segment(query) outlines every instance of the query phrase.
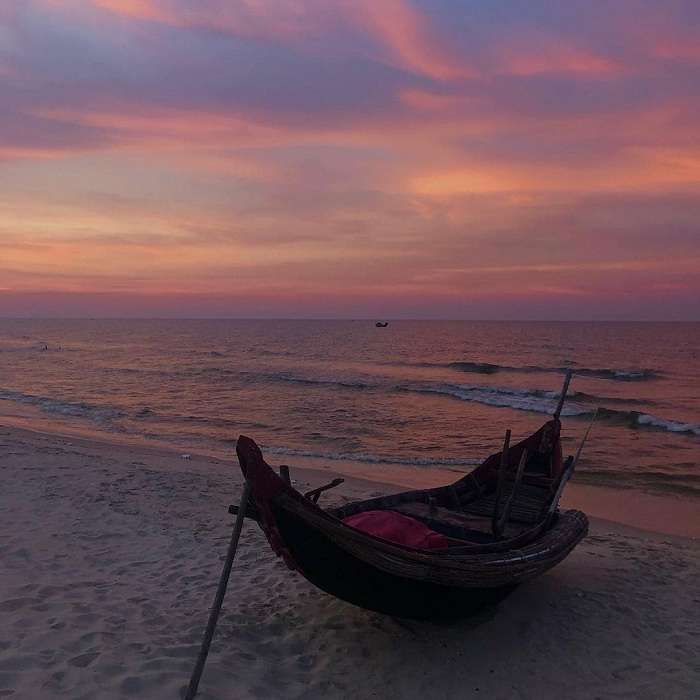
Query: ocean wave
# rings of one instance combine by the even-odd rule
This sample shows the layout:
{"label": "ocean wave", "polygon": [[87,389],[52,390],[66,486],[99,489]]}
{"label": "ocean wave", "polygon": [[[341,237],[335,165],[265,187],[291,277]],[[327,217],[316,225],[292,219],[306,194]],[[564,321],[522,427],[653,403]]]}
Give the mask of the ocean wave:
{"label": "ocean wave", "polygon": [[486,362],[468,361],[455,361],[446,363],[419,362],[411,365],[417,367],[451,369],[462,372],[491,375],[499,372],[520,373],[553,373],[562,374],[570,370],[576,375],[608,380],[629,382],[650,380],[658,378],[662,375],[658,370],[646,368],[597,368],[577,367],[569,365],[563,366],[550,366],[528,365],[519,366],[495,364]]}
{"label": "ocean wave", "polygon": [[280,381],[297,384],[314,385],[326,385],[358,389],[367,389],[376,388],[380,386],[379,382],[374,382],[362,379],[355,378],[333,377],[318,377],[300,376],[285,372],[271,373],[258,375],[259,378],[275,381]]}
{"label": "ocean wave", "polygon": [[[574,479],[578,483],[615,488],[630,488],[630,486],[647,489],[651,492],[664,492],[677,494],[685,496],[700,496],[700,475],[688,472],[676,473],[652,469],[616,471],[612,470],[577,468]],[[686,465],[690,467],[695,465]]]}
{"label": "ocean wave", "polygon": [[[577,483],[588,484],[613,488],[629,488],[632,483],[637,487],[655,492],[659,491],[689,496],[700,496],[700,475],[684,471],[676,473],[654,469],[635,471],[630,470],[588,469],[583,466],[577,469],[575,479]],[[482,463],[486,456],[478,458],[417,458],[397,456],[382,456],[365,453],[327,452],[268,445],[260,445],[265,453],[279,457],[304,457],[332,461],[349,461],[369,464],[441,468],[461,474],[470,472],[474,467]],[[694,464],[678,465],[678,467],[694,468]]]}
{"label": "ocean wave", "polygon": [[503,369],[507,369],[506,367],[495,364],[479,362],[456,361],[447,364],[446,366],[459,371],[483,374],[493,374]]}
{"label": "ocean wave", "polygon": [[46,413],[70,417],[85,418],[100,423],[106,423],[127,416],[124,412],[116,407],[96,405],[81,401],[71,401],[36,395],[10,390],[0,390],[0,399],[35,406]]}
{"label": "ocean wave", "polygon": [[649,426],[662,429],[670,432],[679,433],[691,433],[700,436],[700,424],[686,423],[659,418],[648,414],[638,414],[636,419],[639,426]]}
{"label": "ocean wave", "polygon": [[326,459],[332,461],[350,461],[373,464],[422,466],[429,467],[433,466],[446,467],[472,467],[482,463],[482,459],[422,458],[391,456],[380,456],[364,453],[342,453],[324,452],[284,447],[265,445],[260,446],[266,453],[284,456],[294,456],[318,459]]}
{"label": "ocean wave", "polygon": [[[660,378],[661,374],[658,370],[650,369],[614,369],[608,368],[600,369],[578,368],[572,368],[574,375],[588,376],[603,379],[607,379],[621,381],[642,381]],[[565,372],[567,368],[556,368],[551,371]]]}
{"label": "ocean wave", "polygon": [[[463,400],[498,407],[503,407],[551,415],[554,411],[561,392],[537,389],[528,389],[475,385],[433,384],[404,386],[402,390],[420,393],[433,393],[447,395]],[[562,417],[590,416],[597,411],[597,418],[605,422],[618,424],[633,428],[651,428],[673,433],[700,436],[700,424],[683,422],[664,418],[634,410],[614,409],[595,405],[602,398],[581,392],[570,392],[562,411]],[[580,402],[586,401],[586,406]]]}
{"label": "ocean wave", "polygon": [[[447,395],[466,401],[474,402],[497,407],[505,407],[519,410],[550,414],[554,412],[560,393],[555,391],[474,385],[438,384],[413,384],[398,388],[407,391],[421,393],[431,393]],[[584,415],[594,410],[569,401],[563,408],[562,415],[569,416]],[[574,391],[568,398],[575,399],[576,395]]]}
{"label": "ocean wave", "polygon": [[229,431],[248,429],[257,429],[268,428],[268,425],[257,422],[253,422],[219,416],[213,416],[190,414],[180,414],[172,412],[161,412],[146,406],[130,414],[128,417],[136,421],[153,425],[160,424],[172,424],[177,426],[188,425],[201,426],[205,428],[219,428]]}
{"label": "ocean wave", "polygon": [[[471,385],[450,383],[412,382],[397,383],[373,381],[357,378],[317,377],[300,376],[284,372],[256,376],[274,381],[281,381],[306,385],[322,385],[364,390],[380,388],[387,391],[445,395],[462,400],[491,406],[552,415],[561,394],[558,390],[551,390],[482,385],[477,384]],[[632,428],[651,428],[678,434],[700,435],[700,425],[663,418],[640,411],[603,407],[602,404],[650,404],[636,399],[600,396],[586,392],[570,391],[562,411],[563,417],[591,416],[598,408],[598,420],[623,425]]]}
{"label": "ocean wave", "polygon": [[668,432],[682,434],[691,434],[696,436],[700,436],[700,424],[694,423],[688,423],[659,417],[646,413],[635,411],[628,411],[618,410],[602,407],[598,409],[598,417],[608,422],[616,423],[626,425],[633,428],[645,428],[656,429]]}
{"label": "ocean wave", "polygon": [[202,367],[197,366],[192,368],[173,373],[174,374],[179,374],[184,377],[210,376],[221,377],[238,377],[246,374],[238,370],[225,367],[210,366]]}
{"label": "ocean wave", "polygon": [[[544,413],[553,413],[560,392],[535,389],[526,389],[478,385],[465,385],[423,382],[418,381],[394,383],[387,381],[369,381],[358,378],[312,377],[295,375],[285,372],[280,372],[257,376],[270,380],[287,382],[305,385],[323,385],[363,390],[380,388],[388,392],[430,393],[447,395],[464,400],[501,407],[507,407]],[[589,409],[577,406],[570,401],[563,409],[563,415],[577,415],[588,412]],[[574,399],[579,395],[575,392],[569,392],[569,399]]]}
{"label": "ocean wave", "polygon": [[43,343],[38,344],[15,346],[0,346],[0,353],[34,354],[35,353],[64,353],[77,352],[76,348],[60,346],[47,345]]}
{"label": "ocean wave", "polygon": [[572,398],[599,406],[603,404],[648,405],[657,403],[650,399],[642,399],[630,397],[616,397],[604,395],[592,394],[587,392],[577,391],[568,391],[567,397]]}

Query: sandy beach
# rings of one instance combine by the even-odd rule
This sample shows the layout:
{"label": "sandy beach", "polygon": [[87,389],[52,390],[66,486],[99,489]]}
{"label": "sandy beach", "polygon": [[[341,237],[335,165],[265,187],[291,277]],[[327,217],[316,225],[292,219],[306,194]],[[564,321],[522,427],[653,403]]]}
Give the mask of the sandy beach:
{"label": "sandy beach", "polygon": [[[323,594],[276,560],[254,523],[246,523],[224,608],[200,690],[201,698],[427,698],[479,697],[500,698],[694,698],[700,688],[700,545],[696,538],[656,533],[593,518],[590,535],[564,563],[542,578],[522,586],[501,605],[477,618],[442,625],[399,620],[363,611]],[[47,434],[7,426],[0,429],[0,557],[0,698],[180,698],[195,659],[233,521],[226,509],[240,494],[240,475],[234,463],[143,446],[129,446]],[[325,501],[385,493],[399,487],[350,478]],[[325,483],[329,472],[293,469],[293,477],[300,485]],[[605,502],[582,490],[579,497]]]}

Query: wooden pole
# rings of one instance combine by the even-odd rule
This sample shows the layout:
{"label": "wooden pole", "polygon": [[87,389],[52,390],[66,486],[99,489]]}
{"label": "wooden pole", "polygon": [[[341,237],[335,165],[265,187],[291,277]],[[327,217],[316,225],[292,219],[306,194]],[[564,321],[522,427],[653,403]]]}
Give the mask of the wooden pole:
{"label": "wooden pole", "polygon": [[498,522],[499,504],[505,479],[505,475],[508,463],[508,453],[511,434],[511,430],[507,429],[505,435],[503,449],[501,454],[501,458],[493,513],[492,520],[492,530],[495,535],[497,535],[498,527]]}
{"label": "wooden pole", "polygon": [[494,534],[499,537],[501,536],[507,524],[511,509],[513,505],[517,491],[521,482],[528,456],[527,449],[523,449],[517,470],[513,488],[504,508],[502,516],[499,518],[498,527],[498,532]]}
{"label": "wooden pole", "polygon": [[284,480],[287,485],[291,485],[291,481],[290,470],[289,466],[285,465],[280,465],[279,469],[280,477]]}
{"label": "wooden pole", "polygon": [[567,369],[566,372],[563,386],[557,407],[554,414],[554,419],[559,419],[564,403],[569,386],[573,373],[571,369]]}
{"label": "wooden pole", "polygon": [[556,490],[548,507],[543,508],[543,514],[546,510],[547,522],[551,521],[557,511],[558,505],[564,489],[573,471],[574,460],[573,456],[569,456],[563,466],[563,471],[558,484]]}
{"label": "wooden pole", "polygon": [[590,422],[580,444],[573,462],[572,471],[576,466],[579,460],[584,446],[595,421],[597,417],[598,409],[597,407],[593,414]]}
{"label": "wooden pole", "polygon": [[244,520],[246,509],[251,491],[250,485],[246,480],[244,487],[236,520],[233,529],[225,563],[222,572],[200,650],[190,681],[184,700],[193,700],[196,696],[199,683],[206,661],[226,591]]}
{"label": "wooden pole", "polygon": [[549,508],[549,518],[553,517],[566,484],[572,476],[597,415],[598,409],[596,409],[580,444],[575,457],[569,457],[565,465],[564,470],[556,491]]}

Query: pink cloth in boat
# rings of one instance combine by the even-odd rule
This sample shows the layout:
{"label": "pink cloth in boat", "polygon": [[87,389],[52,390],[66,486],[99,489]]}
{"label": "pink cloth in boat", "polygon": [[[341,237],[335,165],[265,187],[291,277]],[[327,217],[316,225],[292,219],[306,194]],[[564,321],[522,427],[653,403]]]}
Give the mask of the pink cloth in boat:
{"label": "pink cloth in boat", "polygon": [[415,519],[393,511],[377,510],[369,510],[344,518],[342,522],[361,531],[396,544],[422,549],[442,549],[448,547],[451,540],[446,536],[431,529],[421,522]]}

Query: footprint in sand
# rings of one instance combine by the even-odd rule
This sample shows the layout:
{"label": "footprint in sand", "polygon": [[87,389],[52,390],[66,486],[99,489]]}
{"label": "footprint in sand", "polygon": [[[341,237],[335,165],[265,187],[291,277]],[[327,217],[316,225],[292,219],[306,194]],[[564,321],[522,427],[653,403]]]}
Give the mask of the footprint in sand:
{"label": "footprint in sand", "polygon": [[73,666],[80,668],[84,668],[90,665],[94,660],[100,656],[100,652],[96,652],[94,653],[88,653],[77,656],[72,658],[68,660],[68,663]]}

